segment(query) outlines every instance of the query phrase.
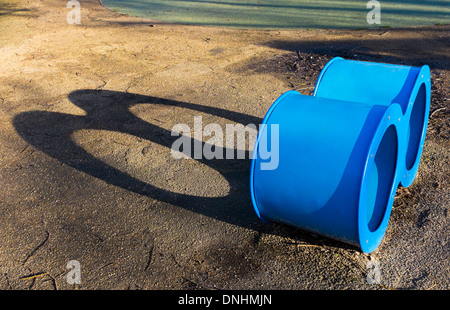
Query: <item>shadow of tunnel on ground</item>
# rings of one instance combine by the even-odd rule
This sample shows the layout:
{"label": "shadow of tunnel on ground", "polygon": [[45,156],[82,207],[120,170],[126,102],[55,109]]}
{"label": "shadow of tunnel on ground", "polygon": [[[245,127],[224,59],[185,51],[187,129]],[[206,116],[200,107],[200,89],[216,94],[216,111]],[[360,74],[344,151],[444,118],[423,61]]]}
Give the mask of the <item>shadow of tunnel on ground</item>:
{"label": "shadow of tunnel on ground", "polygon": [[[76,105],[84,110],[88,115],[82,116],[54,112],[38,111],[25,112],[16,116],[13,122],[18,133],[26,142],[64,164],[95,177],[115,186],[196,212],[230,223],[246,227],[251,226],[258,221],[251,206],[248,181],[250,161],[247,150],[246,159],[208,160],[199,158],[199,161],[220,173],[229,182],[230,192],[226,197],[202,197],[172,192],[154,186],[107,164],[94,156],[75,143],[72,136],[74,132],[81,130],[104,130],[129,134],[158,144],[167,148],[167,156],[171,156],[170,151],[172,144],[178,137],[172,136],[170,131],[149,123],[135,116],[129,109],[135,104],[152,104],[178,107],[222,117],[238,123],[247,124],[259,124],[261,119],[249,115],[207,106],[141,95],[105,90],[78,90],[69,94],[69,99]],[[240,216],[232,216],[238,206]],[[191,138],[192,142],[198,142]]]}
{"label": "shadow of tunnel on ground", "polygon": [[[85,111],[86,115],[76,115],[56,112],[38,111],[23,112],[14,118],[13,125],[20,136],[28,143],[37,149],[68,166],[113,185],[135,193],[231,224],[258,231],[258,235],[263,232],[284,236],[313,244],[336,246],[342,248],[348,248],[353,246],[330,239],[324,239],[301,229],[278,223],[267,225],[259,220],[253,209],[250,193],[250,154],[246,150],[245,159],[196,159],[201,163],[219,172],[229,184],[229,194],[222,197],[203,197],[174,192],[154,186],[114,167],[92,155],[74,141],[73,134],[80,130],[103,130],[129,134],[163,146],[167,148],[167,156],[171,156],[170,151],[172,144],[178,137],[172,136],[170,131],[145,121],[131,113],[130,108],[138,104],[149,104],[171,106],[209,114],[241,124],[254,124],[258,126],[262,121],[260,118],[241,113],[213,107],[143,95],[115,91],[83,89],[72,92],[68,97],[77,106]],[[199,142],[192,138],[191,142]]]}

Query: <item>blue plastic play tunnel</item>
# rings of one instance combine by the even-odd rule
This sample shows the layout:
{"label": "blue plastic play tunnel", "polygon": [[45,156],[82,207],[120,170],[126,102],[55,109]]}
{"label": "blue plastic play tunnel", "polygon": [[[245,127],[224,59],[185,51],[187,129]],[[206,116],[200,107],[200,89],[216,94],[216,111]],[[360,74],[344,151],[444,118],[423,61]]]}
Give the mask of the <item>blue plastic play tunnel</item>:
{"label": "blue plastic play tunnel", "polygon": [[[426,131],[430,96],[430,74],[427,65],[421,68],[347,60],[336,58],[329,62],[321,72],[313,96],[306,96],[294,91],[289,91],[276,100],[265,116],[255,145],[251,168],[251,192],[254,208],[259,217],[265,221],[285,223],[354,245],[369,253],[378,247],[386,231],[395,194],[398,185],[409,186],[413,181],[417,171]],[[268,159],[261,155],[261,149],[271,149],[272,154],[277,151],[277,166],[263,165]],[[275,131],[279,140],[268,139]]]}
{"label": "blue plastic play tunnel", "polygon": [[339,58],[334,58],[325,66],[320,75],[314,92],[314,96],[328,99],[345,100],[371,105],[377,105],[388,106],[396,103],[401,107],[405,120],[401,126],[407,136],[401,139],[407,144],[400,150],[405,152],[401,157],[401,170],[403,174],[400,180],[403,186],[408,187],[414,180],[418,169],[427,127],[431,91],[430,72],[429,66],[417,67],[346,60]]}

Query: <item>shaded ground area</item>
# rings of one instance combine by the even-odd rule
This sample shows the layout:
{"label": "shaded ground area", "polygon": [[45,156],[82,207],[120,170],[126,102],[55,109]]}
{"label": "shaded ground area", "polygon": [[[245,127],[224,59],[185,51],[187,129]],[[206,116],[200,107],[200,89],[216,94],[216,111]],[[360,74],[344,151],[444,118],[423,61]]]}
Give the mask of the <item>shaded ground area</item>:
{"label": "shaded ground area", "polygon": [[[47,0],[29,5],[26,1],[8,1],[0,4],[0,189],[0,289],[405,289],[450,289],[450,264],[448,259],[449,155],[449,26],[409,29],[345,30],[244,30],[158,24],[106,10],[95,1],[82,2],[82,25],[68,25],[66,21],[67,7],[59,1]],[[170,133],[174,124],[183,123],[193,127],[194,116],[202,116],[203,124],[258,124],[276,97],[293,88],[310,95],[322,66],[334,55],[355,59],[416,65],[427,64],[432,68],[433,90],[428,133],[418,177],[412,186],[398,191],[387,233],[379,249],[367,256],[352,247],[286,226],[262,224],[253,212],[249,192],[249,160],[175,160],[170,154],[170,147],[175,138]],[[75,259],[81,263],[82,285],[67,285],[67,261]],[[369,284],[366,278],[370,271],[367,267],[369,261],[380,261],[382,278],[380,284]]]}
{"label": "shaded ground area", "polygon": [[[322,0],[311,1],[305,0],[246,0],[242,1],[230,0],[219,1],[203,0],[101,0],[107,7],[128,14],[164,22],[201,25],[209,25],[225,27],[254,28],[301,28],[312,29],[316,28],[355,29],[374,27],[400,27],[425,26],[448,23],[450,16],[450,4],[445,0],[423,1],[385,0],[378,2],[381,14],[380,23],[368,25],[367,16],[376,6],[365,1],[357,0],[344,1]],[[374,19],[370,13],[369,20]]]}

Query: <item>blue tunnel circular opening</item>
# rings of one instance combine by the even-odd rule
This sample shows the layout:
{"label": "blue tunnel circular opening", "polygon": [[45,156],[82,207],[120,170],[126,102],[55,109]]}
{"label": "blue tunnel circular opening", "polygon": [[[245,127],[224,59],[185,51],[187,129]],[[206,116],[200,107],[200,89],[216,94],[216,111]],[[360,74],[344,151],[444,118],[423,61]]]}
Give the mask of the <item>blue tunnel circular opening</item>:
{"label": "blue tunnel circular opening", "polygon": [[397,134],[395,126],[391,124],[385,132],[377,150],[375,154],[371,154],[374,159],[371,169],[368,176],[367,210],[367,224],[370,231],[373,232],[377,230],[385,214],[392,190],[395,177],[395,173],[397,162],[397,153],[398,145]]}
{"label": "blue tunnel circular opening", "polygon": [[409,122],[408,131],[408,143],[406,155],[406,167],[409,171],[413,167],[416,161],[421,141],[424,123],[425,119],[426,105],[426,90],[424,82],[420,87],[420,88],[414,102]]}

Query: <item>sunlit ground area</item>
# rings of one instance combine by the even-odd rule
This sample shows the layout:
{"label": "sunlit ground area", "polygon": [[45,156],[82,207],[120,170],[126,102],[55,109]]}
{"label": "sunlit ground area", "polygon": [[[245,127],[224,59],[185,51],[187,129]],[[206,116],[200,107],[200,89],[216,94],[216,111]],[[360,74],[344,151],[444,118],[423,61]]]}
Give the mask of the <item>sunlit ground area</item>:
{"label": "sunlit ground area", "polygon": [[[155,290],[154,296],[164,298],[159,290],[205,290],[218,292],[228,290],[291,290],[292,302],[299,300],[298,290],[450,290],[449,178],[450,156],[450,25],[435,26],[448,8],[445,1],[411,0],[429,6],[396,3],[429,27],[394,28],[386,2],[382,1],[381,28],[373,29],[366,22],[366,1],[276,1],[246,2],[239,0],[216,3],[177,1],[133,2],[134,14],[154,18],[148,19],[117,13],[100,5],[98,0],[81,0],[80,24],[70,24],[67,18],[73,10],[67,0],[0,0],[0,290]],[[177,123],[194,129],[196,116],[202,116],[203,136],[190,138],[205,145],[212,143],[206,132],[206,126],[215,124],[224,129],[226,146],[226,125],[259,124],[276,99],[284,92],[295,89],[305,95],[312,94],[321,71],[329,60],[337,56],[348,59],[414,66],[430,65],[432,75],[431,100],[426,138],[417,179],[409,188],[399,188],[396,194],[386,235],[378,249],[368,255],[349,245],[287,225],[265,223],[258,218],[252,204],[250,188],[250,152],[242,159],[175,159],[171,154],[172,144],[180,138],[171,134]],[[81,284],[73,284],[67,276],[73,274],[67,266],[71,260],[79,261],[81,270]],[[196,23],[244,27],[240,28],[211,27],[157,22],[158,17],[168,20]],[[322,27],[338,27],[340,21],[350,29],[318,29]],[[122,13],[132,1],[120,0]],[[285,27],[268,31],[269,26]],[[422,17],[426,9],[434,12]],[[281,300],[273,296],[274,305]],[[164,299],[165,304],[178,301]]]}
{"label": "sunlit ground area", "polygon": [[332,1],[328,0],[233,0],[216,1],[212,0],[103,0],[104,5],[114,10],[127,14],[159,21],[175,23],[250,28],[348,28],[389,27],[406,27],[432,25],[449,23],[450,17],[450,1],[445,0],[415,1],[398,0],[378,1],[381,7],[381,23],[371,24],[367,23],[367,15],[375,8],[363,0]]}

